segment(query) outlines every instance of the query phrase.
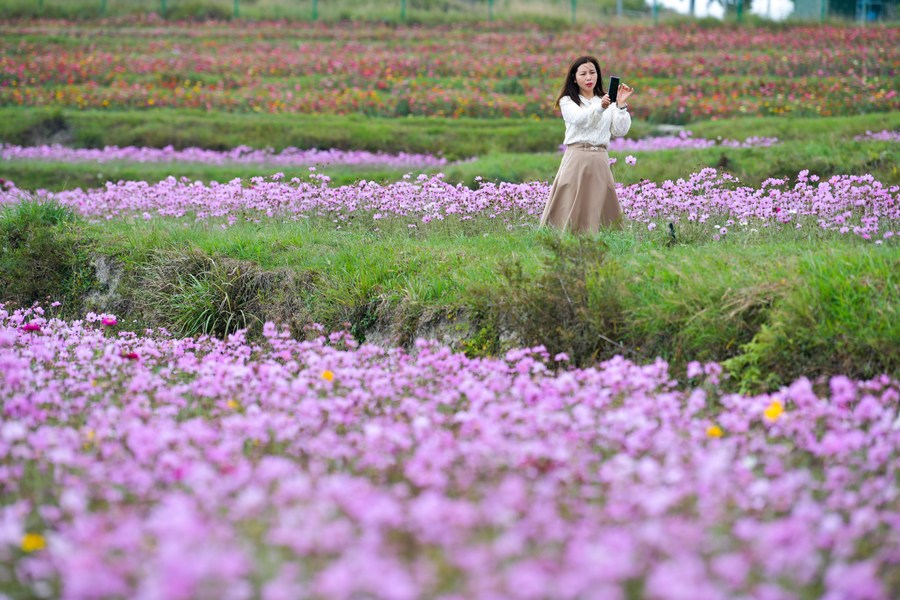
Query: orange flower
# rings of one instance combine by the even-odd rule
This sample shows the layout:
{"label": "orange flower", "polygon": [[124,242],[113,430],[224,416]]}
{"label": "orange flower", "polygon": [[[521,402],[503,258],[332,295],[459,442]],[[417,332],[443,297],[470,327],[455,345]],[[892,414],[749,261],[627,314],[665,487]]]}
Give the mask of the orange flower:
{"label": "orange flower", "polygon": [[723,435],[723,430],[717,425],[713,425],[708,427],[706,431],[707,436],[711,438],[721,438]]}
{"label": "orange flower", "polygon": [[775,400],[765,409],[764,414],[765,417],[768,421],[773,422],[777,420],[781,416],[784,411],[783,405],[779,401]]}
{"label": "orange flower", "polygon": [[24,552],[29,553],[44,549],[46,546],[46,540],[41,534],[33,533],[26,533],[23,537],[21,543],[21,548]]}

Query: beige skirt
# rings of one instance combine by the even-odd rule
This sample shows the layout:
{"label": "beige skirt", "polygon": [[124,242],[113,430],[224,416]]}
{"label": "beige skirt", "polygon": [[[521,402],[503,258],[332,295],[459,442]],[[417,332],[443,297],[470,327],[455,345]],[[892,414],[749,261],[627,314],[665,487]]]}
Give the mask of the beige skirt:
{"label": "beige skirt", "polygon": [[608,160],[608,154],[605,147],[580,143],[567,146],[560,167],[552,185],[549,199],[546,205],[540,222],[541,226],[550,225],[577,233],[595,233],[602,227],[621,227],[622,214]]}

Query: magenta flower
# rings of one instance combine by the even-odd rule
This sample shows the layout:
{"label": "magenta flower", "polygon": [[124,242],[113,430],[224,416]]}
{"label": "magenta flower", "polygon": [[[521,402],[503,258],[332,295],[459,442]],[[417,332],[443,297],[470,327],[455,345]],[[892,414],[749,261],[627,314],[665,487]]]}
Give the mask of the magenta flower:
{"label": "magenta flower", "polygon": [[[243,331],[224,339],[176,339],[163,330],[113,337],[94,327],[105,315],[69,322],[51,318],[44,333],[21,343],[23,322],[40,314],[36,307],[9,312],[0,304],[0,481],[6,501],[0,508],[0,548],[32,548],[39,534],[47,543],[39,552],[8,552],[10,581],[34,596],[49,582],[66,598],[351,598],[553,598],[626,597],[638,579],[645,594],[661,598],[780,598],[812,596],[869,600],[891,596],[900,525],[894,501],[900,434],[895,426],[900,383],[886,374],[865,382],[834,375],[824,387],[802,378],[774,393],[751,396],[723,391],[720,364],[690,361],[685,372],[673,373],[663,360],[640,365],[620,357],[581,369],[541,346],[509,350],[503,357],[474,359],[423,339],[412,350],[359,344],[343,330],[328,335],[321,326],[307,328],[315,340],[298,341],[283,327],[265,323],[263,342],[249,344]],[[41,497],[33,495],[34,466],[54,470]]]}

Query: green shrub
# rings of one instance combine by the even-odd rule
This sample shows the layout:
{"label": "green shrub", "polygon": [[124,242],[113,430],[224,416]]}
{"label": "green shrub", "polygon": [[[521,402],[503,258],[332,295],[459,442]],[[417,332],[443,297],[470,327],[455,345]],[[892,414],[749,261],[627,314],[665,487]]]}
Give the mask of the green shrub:
{"label": "green shrub", "polygon": [[900,316],[896,299],[900,296],[900,259],[888,250],[875,249],[866,253],[838,250],[804,257],[797,267],[798,285],[791,286],[766,315],[767,319],[751,341],[741,346],[741,353],[723,364],[735,378],[742,392],[750,392],[773,389],[804,375],[814,380],[817,376],[844,373],[860,378],[870,378],[885,372],[896,376],[900,371]]}
{"label": "green shrub", "polygon": [[70,209],[54,203],[27,201],[0,209],[0,302],[12,302],[21,305],[30,305],[35,302],[61,301],[66,314],[76,314],[83,298],[94,283],[90,255],[95,243]]}
{"label": "green shrub", "polygon": [[249,329],[251,337],[260,334],[263,322],[272,321],[299,332],[310,320],[303,301],[312,285],[310,274],[287,269],[265,270],[252,261],[208,254],[199,250],[154,250],[137,267],[132,292],[135,313],[148,323],[164,327],[181,336],[209,335],[224,337],[240,329]]}
{"label": "green shrub", "polygon": [[[527,273],[518,257],[501,264],[501,286],[482,291],[481,305],[493,308],[493,321],[482,326],[481,334],[493,331],[506,332],[513,342],[530,346],[543,344],[551,354],[566,353],[575,364],[588,364],[601,358],[629,351],[618,342],[623,330],[623,314],[618,263],[607,259],[607,246],[596,237],[563,235],[548,232],[539,238],[546,252],[538,273]],[[491,347],[484,339],[477,341],[478,346]]]}
{"label": "green shrub", "polygon": [[259,323],[261,279],[262,273],[254,263],[225,258],[216,258],[195,251],[184,254],[173,252],[159,252],[140,278],[139,288],[144,290],[143,306],[153,315],[153,321],[167,327],[179,336],[193,336],[205,334],[223,337],[238,330]]}

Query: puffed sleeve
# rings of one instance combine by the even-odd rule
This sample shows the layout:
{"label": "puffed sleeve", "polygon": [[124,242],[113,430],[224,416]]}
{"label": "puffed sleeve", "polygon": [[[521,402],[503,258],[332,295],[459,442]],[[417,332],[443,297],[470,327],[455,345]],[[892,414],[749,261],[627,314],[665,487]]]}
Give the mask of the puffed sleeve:
{"label": "puffed sleeve", "polygon": [[603,112],[599,103],[593,103],[585,107],[577,105],[571,98],[564,96],[560,101],[560,107],[564,121],[568,124],[584,127],[589,125],[596,121]]}
{"label": "puffed sleeve", "polygon": [[611,117],[610,132],[612,136],[619,137],[626,135],[630,128],[631,122],[631,117],[627,110],[620,108],[614,104],[607,110],[611,110]]}

